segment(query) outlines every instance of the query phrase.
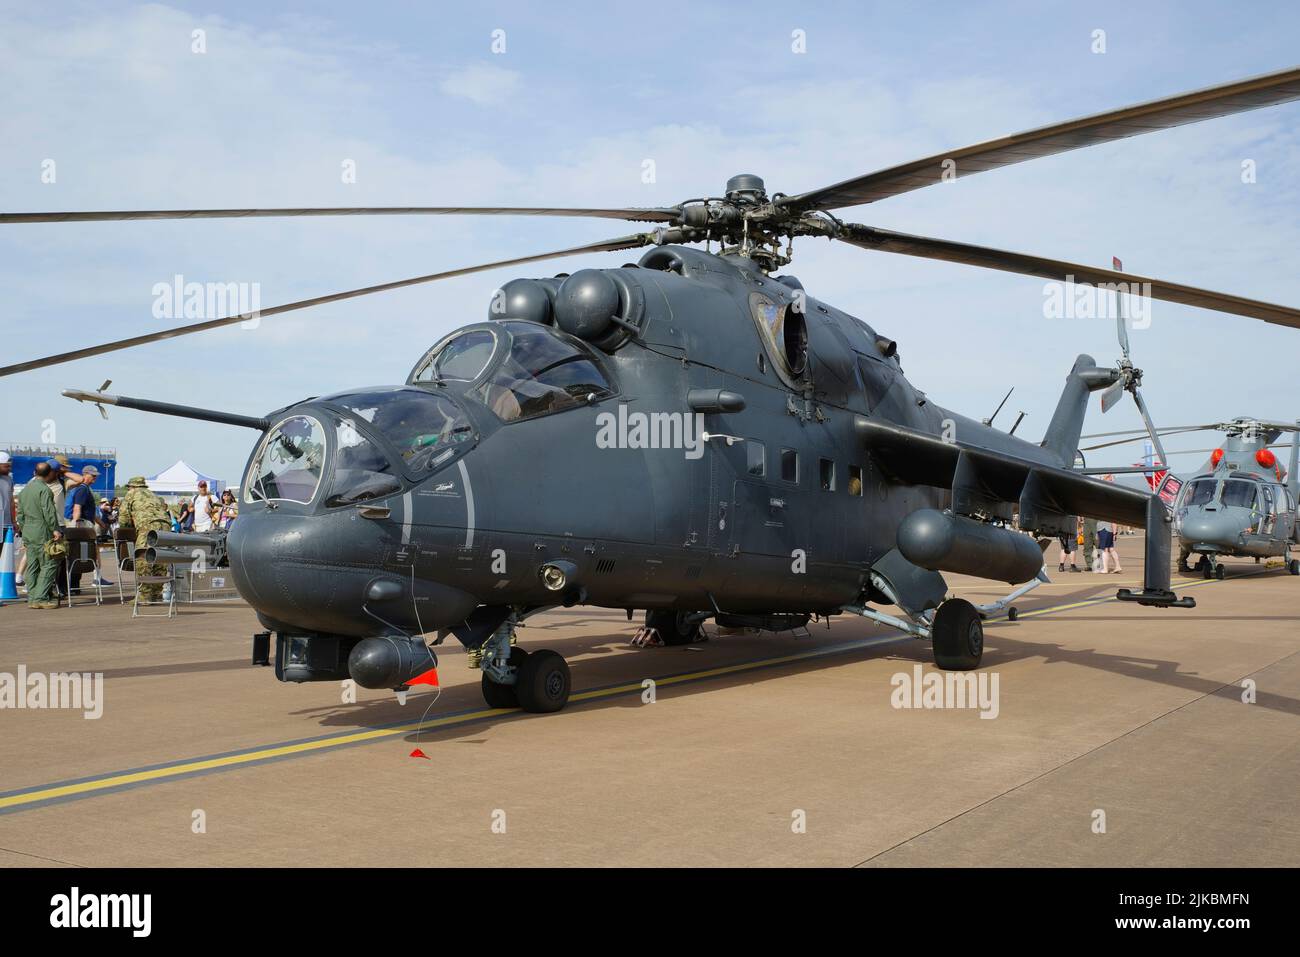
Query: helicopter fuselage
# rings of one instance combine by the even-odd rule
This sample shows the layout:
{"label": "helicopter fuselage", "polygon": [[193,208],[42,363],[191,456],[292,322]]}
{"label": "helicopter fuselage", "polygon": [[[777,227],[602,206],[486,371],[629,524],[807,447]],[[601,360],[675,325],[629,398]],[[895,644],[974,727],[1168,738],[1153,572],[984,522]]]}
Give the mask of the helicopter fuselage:
{"label": "helicopter fuselage", "polygon": [[1192,552],[1215,559],[1227,556],[1262,558],[1287,557],[1297,541],[1297,503],[1293,485],[1267,446],[1278,434],[1230,436],[1216,452],[1208,468],[1185,482],[1174,505],[1173,527],[1180,544],[1180,561],[1185,563]]}
{"label": "helicopter fuselage", "polygon": [[[595,345],[530,319],[529,308],[540,294],[554,296],[558,280],[526,280],[537,287],[507,287],[495,317],[447,335],[420,360],[405,386],[308,400],[270,416],[276,423],[251,458],[241,513],[229,536],[237,587],[271,630],[357,637],[452,628],[482,605],[525,607],[567,604],[734,614],[832,613],[862,596],[871,564],[895,547],[898,524],[917,509],[943,507],[947,489],[896,481],[869,455],[856,427],[864,416],[934,436],[960,435],[964,440],[1052,464],[1049,451],[934,405],[904,377],[894,345],[861,321],[805,295],[796,282],[773,280],[747,260],[666,246],[613,273],[627,325],[589,332]],[[364,404],[385,393],[403,402],[410,391],[453,402],[465,418],[459,437],[423,475],[399,467],[385,495],[331,497],[348,434],[359,432],[407,466],[414,444],[375,432]],[[259,463],[283,423],[304,418],[320,425],[315,479],[295,499],[259,487]],[[518,343],[544,335],[555,369],[590,362],[598,387],[548,411],[543,388],[513,380],[498,388],[504,369],[528,363]],[[548,587],[549,568],[563,573],[563,588]]]}

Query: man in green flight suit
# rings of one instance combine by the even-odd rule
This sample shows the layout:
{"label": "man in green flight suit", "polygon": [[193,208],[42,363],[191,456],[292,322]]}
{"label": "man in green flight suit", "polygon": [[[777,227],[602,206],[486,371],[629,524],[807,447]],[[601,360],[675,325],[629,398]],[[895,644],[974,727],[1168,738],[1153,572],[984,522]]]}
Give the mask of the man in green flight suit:
{"label": "man in green flight suit", "polygon": [[1084,551],[1084,558],[1087,570],[1092,571],[1096,567],[1094,563],[1096,555],[1098,522],[1096,518],[1085,518],[1083,523]]}
{"label": "man in green flight suit", "polygon": [[[136,538],[136,552],[138,557],[147,546],[148,531],[172,529],[165,503],[148,488],[144,476],[134,476],[129,480],[119,513],[119,526],[135,528]],[[146,564],[137,557],[134,566],[137,577],[160,577],[167,575],[167,567],[162,564]],[[154,602],[162,599],[162,586],[158,584],[143,584],[138,587],[142,601]]]}
{"label": "man in green flight suit", "polygon": [[28,605],[34,609],[51,609],[59,607],[54,590],[59,560],[46,554],[45,547],[49,542],[63,538],[52,492],[47,482],[51,472],[48,463],[42,462],[36,466],[34,478],[26,484],[19,496],[16,524],[26,549],[27,561],[25,577],[28,583]]}

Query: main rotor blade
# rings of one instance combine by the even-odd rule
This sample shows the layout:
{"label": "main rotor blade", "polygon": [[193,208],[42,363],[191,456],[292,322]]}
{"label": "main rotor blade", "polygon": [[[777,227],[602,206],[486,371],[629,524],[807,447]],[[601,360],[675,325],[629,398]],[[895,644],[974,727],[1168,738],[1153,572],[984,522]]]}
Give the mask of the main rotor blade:
{"label": "main rotor blade", "polygon": [[1093,284],[1104,290],[1121,283],[1130,294],[1260,319],[1271,323],[1300,329],[1300,309],[1277,305],[1119,271],[953,241],[901,233],[855,224],[845,224],[836,238],[862,248],[978,266],[1056,281]]}
{"label": "main rotor blade", "polygon": [[317,297],[263,309],[256,313],[248,313],[199,322],[7,366],[0,367],[0,377],[130,348],[157,341],[205,331],[244,321],[263,318],[315,306],[458,276],[481,272],[502,267],[595,252],[606,252],[637,248],[654,242],[653,233],[643,233],[565,249],[466,267]]}
{"label": "main rotor blade", "polygon": [[1126,107],[995,139],[895,166],[781,200],[781,205],[801,211],[845,207],[868,203],[940,182],[949,169],[957,178],[1071,150],[1300,99],[1300,68],[1293,68]]}
{"label": "main rotor blade", "polygon": [[672,223],[680,217],[680,210],[667,208],[549,208],[527,207],[330,207],[324,208],[209,209],[50,212],[0,213],[0,224],[145,220],[300,217],[398,215],[501,215],[574,217],[612,219],[640,222]]}
{"label": "main rotor blade", "polygon": [[[1085,447],[1081,447],[1079,451],[1087,452],[1127,444],[1141,440],[1149,440],[1149,434],[1144,431],[1140,434],[1127,438],[1114,440]],[[1159,430],[1159,434],[1164,435],[1181,434],[1186,432],[1201,431],[1200,429],[1177,429],[1173,430]]]}
{"label": "main rotor blade", "polygon": [[[1156,430],[1162,435],[1180,432],[1203,431],[1212,431],[1221,429],[1221,424],[1207,424],[1203,425],[1175,426],[1164,427]],[[1086,439],[1108,438],[1120,436],[1143,436],[1147,435],[1146,429],[1130,429],[1126,430],[1081,435],[1080,439]]]}

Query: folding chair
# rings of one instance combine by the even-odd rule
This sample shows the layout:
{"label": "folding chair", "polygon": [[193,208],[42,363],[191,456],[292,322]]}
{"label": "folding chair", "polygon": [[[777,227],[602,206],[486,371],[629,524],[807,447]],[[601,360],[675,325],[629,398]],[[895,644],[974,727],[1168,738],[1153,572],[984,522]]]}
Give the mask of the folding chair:
{"label": "folding chair", "polygon": [[[169,619],[176,617],[176,603],[179,586],[176,573],[180,566],[168,564],[168,574],[163,576],[143,575],[133,571],[133,575],[136,585],[132,607],[132,618],[157,617],[165,617]],[[167,586],[170,596],[165,603],[167,607],[166,614],[141,612],[140,586],[155,584]],[[134,561],[140,561],[144,549],[137,549],[134,556]]]}
{"label": "folding chair", "polygon": [[[80,571],[84,577],[88,566],[94,577],[93,584],[95,591],[93,601],[96,606],[102,605],[102,592],[100,568],[96,538],[96,530],[92,527],[68,526],[60,529],[68,548],[66,560],[63,564],[65,590],[67,594],[67,607],[73,607],[76,598],[87,596],[74,596],[72,592],[72,580],[74,572]],[[84,594],[84,583],[81,588]]]}

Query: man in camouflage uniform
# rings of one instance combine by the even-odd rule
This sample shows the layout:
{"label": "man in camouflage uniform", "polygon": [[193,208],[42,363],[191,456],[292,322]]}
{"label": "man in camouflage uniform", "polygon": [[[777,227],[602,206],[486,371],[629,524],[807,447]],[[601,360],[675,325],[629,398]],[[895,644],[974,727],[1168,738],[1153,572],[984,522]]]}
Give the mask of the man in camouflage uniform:
{"label": "man in camouflage uniform", "polygon": [[24,488],[18,497],[17,528],[22,536],[27,555],[26,578],[28,585],[28,605],[34,609],[50,609],[59,607],[54,586],[60,560],[45,553],[45,545],[62,537],[52,491],[46,481],[51,471],[48,465],[42,462],[37,465],[34,477]]}
{"label": "man in camouflage uniform", "polygon": [[[166,576],[168,572],[167,566],[160,564],[146,564],[138,557],[147,546],[147,536],[150,531],[171,529],[171,522],[163,500],[148,489],[144,476],[135,476],[129,480],[119,513],[119,524],[123,527],[131,527],[135,529],[136,560],[134,565],[136,577]],[[138,587],[141,601],[153,602],[162,600],[162,586],[158,584],[143,584]]]}

